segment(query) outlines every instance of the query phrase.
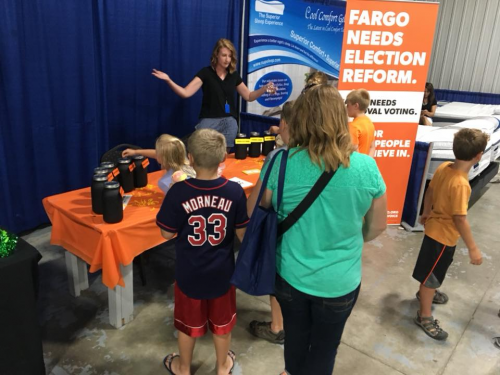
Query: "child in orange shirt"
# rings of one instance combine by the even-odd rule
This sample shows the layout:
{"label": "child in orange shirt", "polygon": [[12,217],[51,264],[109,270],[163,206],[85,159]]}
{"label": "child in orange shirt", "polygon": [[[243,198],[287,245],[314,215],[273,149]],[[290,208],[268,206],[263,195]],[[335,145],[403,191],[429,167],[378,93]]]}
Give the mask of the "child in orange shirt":
{"label": "child in orange shirt", "polygon": [[350,91],[345,102],[348,116],[353,118],[353,121],[349,123],[349,129],[351,136],[353,145],[357,146],[357,151],[361,153],[366,154],[373,157],[375,153],[374,138],[375,140],[375,128],[371,120],[367,117],[365,113],[370,103],[370,96],[367,90],[361,89]]}
{"label": "child in orange shirt", "polygon": [[448,333],[442,329],[432,315],[431,309],[432,303],[439,304],[445,304],[448,300],[448,296],[436,289],[441,285],[452,262],[457,242],[461,235],[469,251],[470,263],[479,266],[482,262],[482,255],[473,238],[467,218],[468,203],[471,191],[468,179],[468,174],[473,165],[480,161],[488,141],[488,135],[477,129],[462,129],[455,134],[453,144],[453,150],[456,160],[452,162],[445,162],[438,167],[425,194],[423,213],[419,221],[425,225],[425,235],[413,273],[413,278],[420,282],[420,288],[416,295],[420,302],[420,308],[414,320],[416,324],[422,328],[427,335],[436,340],[444,340],[448,337]]}

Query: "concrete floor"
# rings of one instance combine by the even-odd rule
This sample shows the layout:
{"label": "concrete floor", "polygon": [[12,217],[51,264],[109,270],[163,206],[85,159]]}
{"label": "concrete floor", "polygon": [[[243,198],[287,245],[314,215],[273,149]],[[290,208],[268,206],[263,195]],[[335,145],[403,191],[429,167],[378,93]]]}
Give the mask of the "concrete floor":
{"label": "concrete floor", "polygon": [[[484,263],[479,267],[470,265],[463,241],[458,244],[455,259],[442,289],[450,296],[449,304],[435,308],[434,315],[449,333],[447,342],[437,342],[427,337],[412,321],[418,307],[415,294],[419,285],[411,277],[423,234],[407,232],[397,227],[391,227],[379,238],[364,247],[363,283],[359,300],[347,325],[339,351],[334,374],[367,375],[454,374],[500,374],[500,351],[492,345],[491,337],[500,336],[500,319],[497,315],[500,308],[500,243],[498,233],[500,229],[500,185],[490,183],[479,200],[469,209],[469,218],[476,241],[483,253]],[[177,350],[175,330],[173,326],[173,299],[171,286],[173,279],[173,262],[171,250],[151,251],[148,257],[148,286],[142,287],[137,269],[134,274],[135,320],[118,330],[108,325],[107,292],[98,273],[88,276],[91,287],[78,298],[72,298],[68,292],[63,249],[49,244],[50,226],[26,236],[27,241],[36,246],[43,256],[40,265],[41,288],[40,312],[44,341],[44,357],[48,374],[61,375],[71,374],[90,375],[166,374],[161,361],[167,353]],[[233,350],[238,354],[234,375],[279,374],[283,369],[283,347],[254,338],[246,328],[252,319],[267,319],[269,315],[269,298],[257,298],[238,293],[238,323],[233,332]],[[214,373],[215,357],[210,335],[198,340],[191,373],[199,375]]]}

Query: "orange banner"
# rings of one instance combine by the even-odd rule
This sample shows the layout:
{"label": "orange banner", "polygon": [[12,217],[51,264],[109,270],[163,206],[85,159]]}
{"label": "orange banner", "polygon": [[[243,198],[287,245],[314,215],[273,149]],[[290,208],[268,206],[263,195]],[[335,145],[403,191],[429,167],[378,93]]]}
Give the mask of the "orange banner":
{"label": "orange banner", "polygon": [[387,186],[388,206],[388,224],[400,224],[413,152],[432,47],[438,10],[438,3],[425,3],[396,1],[348,0],[347,4],[339,82],[338,88],[344,99],[351,90],[363,88],[370,92],[370,106],[366,112],[375,125],[376,133],[375,144],[376,148],[375,157]]}

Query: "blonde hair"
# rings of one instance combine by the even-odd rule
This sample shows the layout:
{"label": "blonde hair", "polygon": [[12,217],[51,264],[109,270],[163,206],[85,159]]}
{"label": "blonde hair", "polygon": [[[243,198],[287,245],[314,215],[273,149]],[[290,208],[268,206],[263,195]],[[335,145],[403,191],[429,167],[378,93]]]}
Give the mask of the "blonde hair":
{"label": "blonde hair", "polygon": [[308,89],[317,85],[327,84],[328,82],[328,78],[326,74],[320,71],[315,71],[307,76],[306,82],[304,87],[301,93],[305,93]]}
{"label": "blonde hair", "polygon": [[288,124],[290,121],[292,117],[293,111],[293,105],[295,101],[293,99],[292,101],[288,101],[285,103],[284,104],[281,110],[280,117],[280,119],[284,121]]}
{"label": "blonde hair", "polygon": [[186,150],[182,141],[176,137],[168,134],[163,134],[157,138],[155,147],[157,159],[166,170],[171,169],[174,171],[183,170],[189,177],[194,177],[196,172],[189,166],[189,162],[186,158]]}
{"label": "blonde hair", "polygon": [[316,85],[321,84],[327,84],[328,82],[328,76],[324,73],[320,71],[316,71],[310,74],[309,74],[306,81],[306,85],[310,85],[312,84]]}
{"label": "blonde hair", "polygon": [[189,152],[193,158],[194,162],[194,167],[197,167],[212,170],[217,169],[220,163],[224,160],[226,153],[226,142],[225,138],[222,134],[215,130],[206,128],[195,131],[190,137],[188,141],[188,146]]}
{"label": "blonde hair", "polygon": [[469,161],[476,157],[480,153],[485,151],[489,137],[489,135],[478,129],[465,128],[460,130],[454,135],[453,148],[453,152],[457,160]]}
{"label": "blonde hair", "polygon": [[350,103],[351,104],[358,104],[359,106],[359,110],[364,112],[369,107],[370,103],[370,96],[368,91],[364,89],[358,89],[350,92],[347,96],[346,101]]}
{"label": "blonde hair", "polygon": [[213,49],[211,59],[211,65],[214,70],[217,64],[217,58],[220,48],[227,48],[231,53],[231,62],[228,67],[229,73],[233,73],[236,69],[237,61],[237,53],[235,48],[233,44],[230,40],[224,38],[220,38],[216,43]]}
{"label": "blonde hair", "polygon": [[289,124],[289,147],[300,147],[292,155],[301,150],[307,150],[311,161],[321,167],[324,163],[325,171],[335,170],[341,165],[348,168],[350,164],[350,156],[354,149],[348,127],[348,119],[344,102],[337,90],[333,87],[328,85],[317,85],[309,89],[296,100],[293,106],[293,116]]}

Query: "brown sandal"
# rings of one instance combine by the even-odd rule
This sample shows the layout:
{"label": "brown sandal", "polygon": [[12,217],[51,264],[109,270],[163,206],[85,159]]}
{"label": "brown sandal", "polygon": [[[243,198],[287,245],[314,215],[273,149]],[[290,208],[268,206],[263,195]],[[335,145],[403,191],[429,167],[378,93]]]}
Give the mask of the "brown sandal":
{"label": "brown sandal", "polygon": [[417,311],[417,315],[414,319],[414,321],[417,325],[421,327],[424,332],[430,337],[436,340],[446,340],[448,336],[448,333],[442,329],[439,325],[439,321],[434,319],[433,317],[421,317],[419,311]]}

